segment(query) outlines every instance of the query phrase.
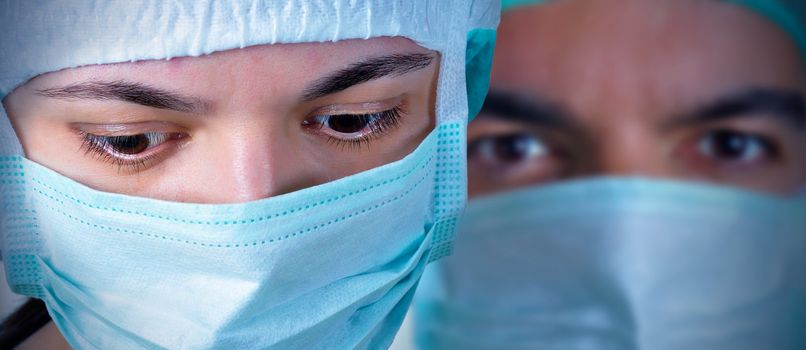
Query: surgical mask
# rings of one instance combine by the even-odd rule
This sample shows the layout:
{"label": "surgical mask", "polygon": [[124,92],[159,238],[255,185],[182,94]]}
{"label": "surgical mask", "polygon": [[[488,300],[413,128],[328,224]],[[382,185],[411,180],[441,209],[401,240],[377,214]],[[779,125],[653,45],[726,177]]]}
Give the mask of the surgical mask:
{"label": "surgical mask", "polygon": [[290,3],[274,1],[208,1],[134,2],[121,0],[53,2],[10,0],[0,13],[0,30],[6,38],[0,44],[0,97],[38,74],[77,66],[201,55],[253,45],[333,41],[401,35],[441,54],[436,103],[436,129],[413,153],[399,161],[326,184],[267,199],[242,204],[206,205],[168,202],[101,192],[77,183],[26,158],[5,113],[0,113],[0,249],[12,291],[44,300],[56,326],[72,347],[79,349],[178,348],[381,348],[388,346],[403,317],[425,264],[450,253],[456,222],[465,202],[465,128],[469,109],[483,99],[498,12],[497,1],[427,0],[302,1]]}
{"label": "surgical mask", "polygon": [[523,190],[471,201],[459,228],[454,255],[428,268],[415,300],[416,339],[421,349],[806,349],[806,241],[806,196],[781,198],[721,187],[640,179],[595,179]]}
{"label": "surgical mask", "polygon": [[361,174],[299,192],[250,203],[230,205],[198,205],[170,203],[93,191],[23,158],[13,157],[0,160],[2,192],[9,197],[3,216],[4,252],[11,285],[16,291],[45,300],[61,332],[72,346],[83,349],[184,348],[379,348],[389,344],[391,334],[382,325],[400,323],[421,271],[429,259],[434,232],[440,229],[426,205],[433,190],[439,133],[434,131],[413,154],[400,161]]}

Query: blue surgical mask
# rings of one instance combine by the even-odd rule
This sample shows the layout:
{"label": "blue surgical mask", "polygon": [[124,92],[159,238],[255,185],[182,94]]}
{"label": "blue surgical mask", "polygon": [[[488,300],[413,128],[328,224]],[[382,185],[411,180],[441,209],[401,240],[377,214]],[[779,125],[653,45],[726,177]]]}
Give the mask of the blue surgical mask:
{"label": "blue surgical mask", "polygon": [[1,214],[3,241],[2,251],[10,285],[15,292],[43,299],[54,321],[70,345],[77,349],[204,348],[298,348],[317,349],[380,348],[387,347],[401,322],[425,264],[440,253],[431,249],[436,236],[450,231],[449,223],[438,221],[429,205],[437,175],[438,143],[450,143],[464,133],[453,133],[454,124],[446,124],[426,138],[412,155],[382,167],[319,186],[268,199],[243,204],[205,205],[167,202],[95,191],[21,157],[0,158],[0,193],[6,196]]}
{"label": "blue surgical mask", "polygon": [[415,301],[415,325],[418,345],[425,349],[806,349],[806,195],[785,198],[705,185],[634,179],[597,179],[534,188],[471,201],[458,231],[454,255],[428,268]]}

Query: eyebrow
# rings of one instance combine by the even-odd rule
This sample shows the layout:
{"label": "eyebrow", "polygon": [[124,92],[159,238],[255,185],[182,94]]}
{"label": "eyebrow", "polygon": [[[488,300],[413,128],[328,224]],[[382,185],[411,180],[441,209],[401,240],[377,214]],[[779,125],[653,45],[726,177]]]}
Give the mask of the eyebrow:
{"label": "eyebrow", "polygon": [[434,59],[434,55],[419,53],[410,53],[406,54],[396,54],[369,58],[363,61],[355,63],[347,67],[315,81],[310,86],[304,90],[303,99],[308,101],[345,90],[356,85],[380,78],[391,76],[398,76],[428,67]]}
{"label": "eyebrow", "polygon": [[578,129],[569,117],[568,113],[564,112],[560,107],[553,104],[537,98],[527,98],[518,94],[502,90],[491,89],[488,94],[484,102],[478,118],[487,118],[504,120],[560,129],[573,130]]}
{"label": "eyebrow", "polygon": [[741,92],[723,97],[691,114],[673,122],[673,126],[684,124],[697,124],[713,122],[729,119],[744,118],[773,118],[790,124],[797,128],[803,129],[806,125],[806,102],[801,92],[764,88],[752,88]]}
{"label": "eyebrow", "polygon": [[[181,95],[139,83],[120,80],[121,81],[89,81],[61,87],[38,90],[38,94],[47,97],[67,100],[82,99],[105,101],[110,100],[128,102],[155,108],[173,110],[182,112],[199,113],[208,110],[208,104],[196,98]],[[389,76],[398,76],[428,67],[434,59],[433,55],[418,53],[398,54],[369,58],[317,80],[304,90],[303,100],[311,100],[348,89],[353,86],[373,80]]]}
{"label": "eyebrow", "polygon": [[61,87],[38,90],[38,94],[46,97],[66,100],[83,99],[103,101],[119,101],[133,103],[149,107],[192,113],[200,113],[207,110],[209,105],[197,98],[189,97],[149,86],[141,83],[120,80],[118,81],[88,81]]}

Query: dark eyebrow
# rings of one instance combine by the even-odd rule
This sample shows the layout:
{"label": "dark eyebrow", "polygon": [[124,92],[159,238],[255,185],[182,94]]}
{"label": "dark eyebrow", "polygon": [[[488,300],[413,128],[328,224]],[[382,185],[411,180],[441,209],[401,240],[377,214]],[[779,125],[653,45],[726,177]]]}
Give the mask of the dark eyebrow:
{"label": "dark eyebrow", "polygon": [[697,124],[713,122],[729,119],[757,117],[768,118],[774,118],[792,125],[797,128],[806,128],[806,105],[803,94],[799,92],[764,88],[755,88],[723,97],[691,114],[671,123],[674,126],[685,124]]}
{"label": "dark eyebrow", "polygon": [[346,68],[337,71],[323,78],[317,80],[308,87],[303,94],[303,100],[311,100],[348,89],[353,86],[373,80],[389,76],[397,76],[401,75],[428,67],[434,59],[433,55],[420,53],[409,53],[407,54],[397,54],[370,58],[360,62],[355,63]]}
{"label": "dark eyebrow", "polygon": [[491,89],[488,94],[485,100],[478,118],[491,118],[561,129],[574,130],[578,129],[573,123],[571,118],[560,107],[544,101],[538,98],[526,98],[518,94],[506,91]]}
{"label": "dark eyebrow", "polygon": [[199,113],[207,110],[207,105],[199,99],[184,96],[171,92],[151,87],[141,83],[122,81],[88,81],[61,87],[38,90],[37,93],[46,97],[69,100],[80,99],[85,99],[105,101],[110,100],[127,102],[155,108],[173,110],[183,112],[192,112]]}

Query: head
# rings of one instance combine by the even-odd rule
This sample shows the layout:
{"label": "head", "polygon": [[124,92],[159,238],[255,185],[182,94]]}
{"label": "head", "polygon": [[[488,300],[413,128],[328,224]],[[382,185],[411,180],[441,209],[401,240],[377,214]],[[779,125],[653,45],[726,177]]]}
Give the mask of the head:
{"label": "head", "polygon": [[471,196],[524,186],[590,176],[652,177],[704,182],[779,194],[792,194],[806,184],[806,122],[804,102],[806,72],[796,39],[775,22],[745,7],[716,0],[631,0],[618,2],[565,0],[518,7],[502,15],[491,80],[491,91],[481,114],[469,127],[469,171]]}
{"label": "head", "polygon": [[[481,102],[468,99],[486,89],[483,58],[492,54],[488,42],[472,34],[494,32],[499,12],[497,1],[9,1],[0,13],[0,240],[8,283],[14,292],[43,300],[62,337],[74,347],[238,347],[246,339],[256,347],[323,348],[383,347],[392,341],[425,264],[448,253],[457,221],[465,202],[465,143],[468,110]],[[471,55],[477,45],[489,48],[487,55]],[[146,327],[157,320],[168,320],[163,327]],[[198,308],[199,299],[213,308]]]}
{"label": "head", "polygon": [[385,37],[366,40],[349,40],[332,43],[304,43],[265,45],[222,51],[203,56],[76,67],[42,74],[15,89],[3,102],[28,159],[101,191],[184,202],[207,203],[247,202],[321,184],[401,159],[415,148],[435,124],[434,108],[440,55],[403,37]]}

